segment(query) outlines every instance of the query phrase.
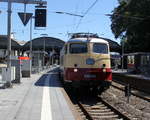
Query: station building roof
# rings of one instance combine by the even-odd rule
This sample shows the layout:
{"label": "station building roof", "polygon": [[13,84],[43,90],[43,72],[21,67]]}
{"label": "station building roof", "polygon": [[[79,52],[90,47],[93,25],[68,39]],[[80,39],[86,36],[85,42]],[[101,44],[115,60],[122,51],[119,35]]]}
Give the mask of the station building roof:
{"label": "station building roof", "polygon": [[[8,44],[7,39],[7,35],[0,35],[0,49],[7,49],[7,42]],[[21,48],[21,46],[18,42],[13,39],[11,39],[11,47],[13,50],[17,50]]]}
{"label": "station building roof", "polygon": [[99,37],[100,38],[106,40],[109,44],[111,53],[112,52],[121,52],[121,46],[116,42],[107,38]]}
{"label": "station building roof", "polygon": [[[51,51],[53,49],[60,51],[61,48],[62,50],[62,48],[65,43],[64,41],[57,38],[49,37],[38,37],[40,38],[36,38],[32,40],[32,50],[44,50],[45,49],[47,51]],[[29,50],[30,48],[30,41],[29,41],[25,44],[24,44],[22,49],[25,51],[25,50]]]}
{"label": "station building roof", "polygon": [[[58,51],[60,51],[65,43],[63,40],[57,38],[51,37],[38,37],[40,38],[36,38],[32,40],[32,50],[43,50],[45,49],[47,51],[52,51],[50,50],[54,49]],[[27,42],[23,45],[19,44],[19,42],[15,41],[17,40],[12,39],[12,49],[17,50],[22,49],[20,50],[26,51],[30,49],[30,41]],[[110,51],[113,52],[120,52],[121,50],[121,46],[116,42],[106,38],[98,37],[107,41],[108,41],[108,42],[110,46]],[[0,49],[7,49],[7,36],[5,35],[0,35]]]}

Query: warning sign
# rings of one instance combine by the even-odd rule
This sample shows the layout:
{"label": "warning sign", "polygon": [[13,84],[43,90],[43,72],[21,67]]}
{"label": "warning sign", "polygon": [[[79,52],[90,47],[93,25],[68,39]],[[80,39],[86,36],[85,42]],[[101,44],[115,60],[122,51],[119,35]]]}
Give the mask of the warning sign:
{"label": "warning sign", "polygon": [[32,17],[33,13],[29,13],[19,12],[18,14],[21,20],[24,25],[25,27],[26,25],[30,19]]}

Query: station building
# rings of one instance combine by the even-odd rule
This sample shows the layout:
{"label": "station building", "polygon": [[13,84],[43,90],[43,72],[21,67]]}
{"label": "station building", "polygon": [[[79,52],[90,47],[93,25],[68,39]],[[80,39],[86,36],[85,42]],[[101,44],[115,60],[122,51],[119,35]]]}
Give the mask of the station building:
{"label": "station building", "polygon": [[[28,56],[29,58],[30,52],[30,44],[32,44],[32,67],[46,66],[49,65],[56,63],[59,64],[59,55],[60,51],[65,43],[63,40],[57,38],[51,37],[38,37],[40,38],[36,38],[31,41],[26,42],[24,41],[18,41],[13,38],[11,39],[12,41],[12,49],[11,53],[12,59],[18,58],[18,56]],[[6,63],[7,53],[7,36],[5,35],[0,35],[0,60]],[[121,52],[121,48],[119,44],[116,42],[106,38],[102,38],[109,42],[110,46],[110,51],[113,52]]]}
{"label": "station building", "polygon": [[[0,35],[0,58],[1,62],[5,60],[3,59],[6,59],[7,55],[7,36],[5,35]],[[19,56],[20,54],[21,46],[16,40],[12,38],[11,41],[11,48],[12,46],[11,56]]]}

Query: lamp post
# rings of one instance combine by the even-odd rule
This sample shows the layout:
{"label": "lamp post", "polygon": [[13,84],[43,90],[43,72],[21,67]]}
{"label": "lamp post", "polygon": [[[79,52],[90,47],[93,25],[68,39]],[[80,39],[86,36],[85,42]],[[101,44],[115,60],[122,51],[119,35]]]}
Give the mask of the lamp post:
{"label": "lamp post", "polygon": [[43,55],[44,53],[43,58],[43,68],[45,65],[45,47],[46,43],[45,45],[46,39],[46,37],[49,35],[47,34],[41,34],[39,35],[43,36],[44,40],[43,38]]}
{"label": "lamp post", "polygon": [[8,53],[7,62],[7,67],[10,72],[9,75],[10,75],[10,79],[8,81],[9,85],[13,84],[11,82],[11,15],[12,11],[11,10],[12,6],[12,2],[9,0],[8,3],[8,8],[7,13],[8,11],[7,18],[8,18],[7,21],[7,41],[8,39],[7,43],[8,43],[7,49]]}
{"label": "lamp post", "polygon": [[30,65],[31,63],[30,68],[30,75],[32,72],[32,19],[35,17],[31,16],[30,23]]}
{"label": "lamp post", "polygon": [[125,53],[124,49],[125,39],[122,39],[122,60],[121,63],[122,61],[122,66],[121,67],[123,72],[124,66],[124,51]]}

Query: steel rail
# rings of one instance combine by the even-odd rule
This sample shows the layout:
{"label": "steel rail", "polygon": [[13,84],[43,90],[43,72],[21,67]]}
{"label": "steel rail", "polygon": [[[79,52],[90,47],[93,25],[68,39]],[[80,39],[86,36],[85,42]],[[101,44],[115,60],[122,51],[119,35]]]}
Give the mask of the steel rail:
{"label": "steel rail", "polygon": [[[150,98],[145,97],[141,95],[136,94],[131,91],[131,93],[132,95],[140,98],[149,102],[150,102]],[[112,84],[111,86],[122,91],[126,91],[122,88]],[[140,92],[144,92],[136,89],[135,89],[136,90]],[[119,84],[121,83],[117,82],[115,82]],[[122,83],[121,85],[123,85]],[[114,82],[114,81],[113,80],[113,82]],[[131,88],[132,88],[132,87],[131,86]]]}
{"label": "steel rail", "polygon": [[118,115],[119,115],[119,117],[124,119],[125,120],[129,120],[131,119],[119,111],[114,107],[107,102],[103,100],[103,99],[99,97],[98,99],[101,101],[99,102],[101,102],[109,108]]}
{"label": "steel rail", "polygon": [[77,102],[78,105],[88,120],[93,120],[92,116],[90,115],[84,107],[80,102]]}
{"label": "steel rail", "polygon": [[[124,120],[129,120],[131,119],[119,111],[111,105],[99,97],[97,98],[98,102],[100,102],[107,107],[109,108],[107,109],[109,109],[117,115],[118,115],[118,118],[122,118]],[[77,102],[78,105],[81,110],[84,114],[86,118],[86,119],[90,120],[94,120],[94,119],[90,113],[91,112],[88,112],[84,106],[84,104],[83,106],[81,102]]]}

